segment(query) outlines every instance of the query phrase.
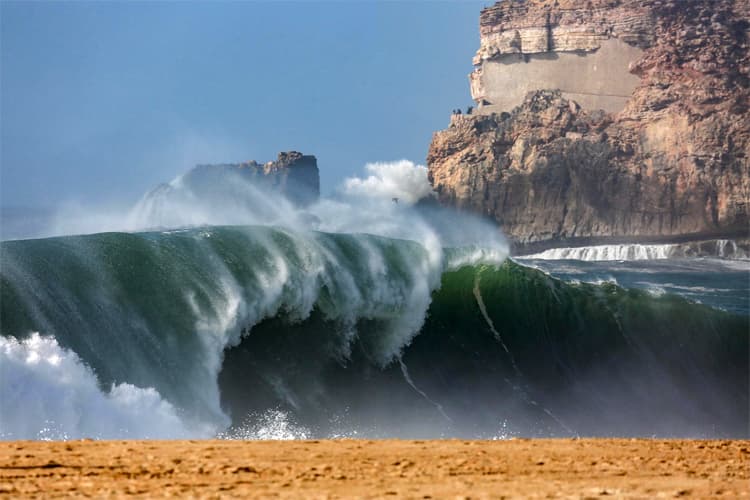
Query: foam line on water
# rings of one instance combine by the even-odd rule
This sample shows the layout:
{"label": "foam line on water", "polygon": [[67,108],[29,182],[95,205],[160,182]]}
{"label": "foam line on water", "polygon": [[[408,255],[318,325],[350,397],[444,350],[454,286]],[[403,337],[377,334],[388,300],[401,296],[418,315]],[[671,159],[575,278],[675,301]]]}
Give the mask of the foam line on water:
{"label": "foam line on water", "polygon": [[439,413],[449,422],[454,422],[447,414],[444,410],[443,406],[438,403],[432,399],[422,390],[418,388],[412,379],[409,373],[407,366],[401,358],[398,358],[399,365],[404,378],[410,387],[417,393],[430,403],[435,406]]}
{"label": "foam line on water", "polygon": [[504,350],[507,354],[515,372],[520,378],[521,374],[514,357],[502,338],[500,334],[496,329],[492,320],[489,316],[481,294],[480,284],[481,276],[478,272],[476,277],[473,289],[473,293],[475,297],[481,314],[494,336]]}

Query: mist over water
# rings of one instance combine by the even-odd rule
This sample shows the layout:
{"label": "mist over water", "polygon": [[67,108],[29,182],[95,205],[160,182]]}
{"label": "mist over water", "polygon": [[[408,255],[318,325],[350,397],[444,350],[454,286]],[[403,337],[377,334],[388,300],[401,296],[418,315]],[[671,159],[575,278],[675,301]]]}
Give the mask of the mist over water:
{"label": "mist over water", "polygon": [[493,225],[470,215],[440,208],[436,205],[414,207],[417,202],[431,198],[433,193],[427,178],[427,168],[404,159],[393,162],[378,162],[365,165],[365,176],[345,179],[332,195],[304,208],[296,206],[282,195],[257,186],[242,176],[229,172],[213,177],[202,177],[191,171],[151,190],[130,206],[90,206],[80,202],[68,202],[53,210],[35,211],[13,210],[6,214],[8,222],[2,239],[34,238],[119,231],[130,232],[161,230],[217,225],[263,225],[284,227],[296,230],[314,230],[330,232],[363,232],[382,236],[409,239],[424,243],[440,241],[444,246],[478,246],[507,253],[507,241]]}

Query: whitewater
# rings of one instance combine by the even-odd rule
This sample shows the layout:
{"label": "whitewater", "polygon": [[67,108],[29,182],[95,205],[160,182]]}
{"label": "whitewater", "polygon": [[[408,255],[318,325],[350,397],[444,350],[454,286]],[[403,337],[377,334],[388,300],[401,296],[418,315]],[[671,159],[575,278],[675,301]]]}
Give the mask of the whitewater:
{"label": "whitewater", "polygon": [[704,243],[703,254],[699,254],[695,244],[621,244],[555,248],[549,249],[539,253],[523,256],[527,259],[542,260],[571,260],[594,261],[630,261],[661,260],[709,255],[708,256],[718,258],[726,258],[748,260],[748,254],[733,240],[720,239]]}
{"label": "whitewater", "polygon": [[5,439],[148,438],[475,437],[605,435],[734,436],[747,435],[748,379],[748,314],[704,305],[675,294],[619,287],[614,283],[567,280],[509,261],[507,243],[491,224],[408,198],[393,204],[391,186],[426,184],[425,167],[401,163],[370,165],[367,178],[348,180],[340,194],[302,209],[233,178],[221,189],[207,189],[186,175],[149,193],[125,215],[97,212],[91,217],[60,217],[53,237],[0,242],[0,373],[0,436]]}

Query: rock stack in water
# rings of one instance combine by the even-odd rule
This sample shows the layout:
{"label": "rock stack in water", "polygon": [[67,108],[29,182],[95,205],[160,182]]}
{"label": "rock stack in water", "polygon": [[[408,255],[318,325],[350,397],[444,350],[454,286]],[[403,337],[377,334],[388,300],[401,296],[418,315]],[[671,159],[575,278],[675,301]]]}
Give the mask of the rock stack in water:
{"label": "rock stack in water", "polygon": [[304,155],[298,151],[279,152],[277,161],[272,161],[262,164],[253,160],[240,163],[212,164],[198,165],[187,174],[190,180],[205,179],[209,181],[226,174],[239,176],[255,185],[282,194],[291,201],[298,205],[304,206],[316,201],[319,197],[320,186],[318,165],[316,157],[312,155]]}
{"label": "rock stack in water", "polygon": [[629,242],[671,242],[721,238],[748,238],[750,202],[750,90],[750,0],[506,0],[482,11],[480,18],[481,43],[469,82],[478,109],[471,115],[453,115],[448,129],[435,133],[428,154],[429,178],[441,202],[491,216],[522,252],[555,246]]}

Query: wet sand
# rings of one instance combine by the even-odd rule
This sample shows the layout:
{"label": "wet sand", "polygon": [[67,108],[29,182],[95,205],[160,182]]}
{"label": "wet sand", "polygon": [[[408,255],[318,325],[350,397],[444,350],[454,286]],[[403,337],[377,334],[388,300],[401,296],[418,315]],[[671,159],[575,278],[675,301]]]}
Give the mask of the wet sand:
{"label": "wet sand", "polygon": [[750,498],[750,441],[636,440],[586,439],[552,440],[515,439],[504,441],[396,441],[337,440],[307,441],[134,441],[0,442],[0,497],[51,497],[69,495],[107,496],[250,497],[317,498],[365,497],[444,498],[538,498],[553,497],[596,498],[713,497]]}

